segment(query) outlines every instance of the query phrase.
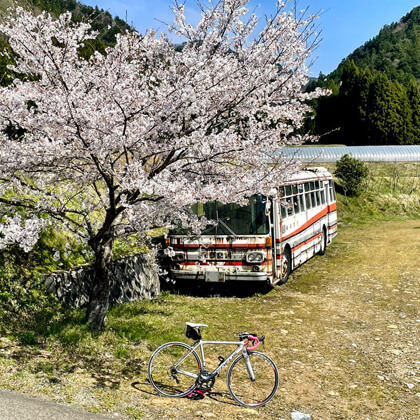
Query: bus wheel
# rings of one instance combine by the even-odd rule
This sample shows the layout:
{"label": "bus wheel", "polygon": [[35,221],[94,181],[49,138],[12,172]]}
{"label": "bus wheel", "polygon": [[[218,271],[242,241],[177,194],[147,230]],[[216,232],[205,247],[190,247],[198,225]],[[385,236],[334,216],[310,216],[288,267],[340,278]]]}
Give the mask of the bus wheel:
{"label": "bus wheel", "polygon": [[291,256],[290,249],[288,248],[287,247],[284,251],[282,258],[280,277],[278,284],[281,285],[285,284],[288,280],[289,276],[291,272]]}
{"label": "bus wheel", "polygon": [[327,237],[325,228],[324,227],[322,232],[321,239],[321,247],[318,253],[318,255],[325,255],[326,251],[327,243]]}

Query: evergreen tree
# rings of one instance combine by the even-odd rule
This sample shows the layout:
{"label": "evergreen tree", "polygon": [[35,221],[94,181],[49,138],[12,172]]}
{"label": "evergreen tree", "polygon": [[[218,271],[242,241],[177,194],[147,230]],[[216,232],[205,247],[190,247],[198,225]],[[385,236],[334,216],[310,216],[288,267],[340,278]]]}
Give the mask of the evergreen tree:
{"label": "evergreen tree", "polygon": [[420,93],[415,81],[411,81],[408,88],[397,82],[393,82],[383,73],[368,69],[360,70],[353,61],[347,60],[343,66],[339,90],[337,94],[318,99],[314,106],[314,112],[315,118],[308,127],[314,130],[314,134],[320,135],[329,133],[320,140],[325,143],[343,143],[349,145],[361,145],[374,144],[378,145],[395,144],[420,144]]}
{"label": "evergreen tree", "polygon": [[383,73],[376,72],[370,87],[368,107],[366,115],[367,122],[368,136],[371,144],[403,144],[407,142],[409,134],[411,130],[411,110],[408,103],[408,99],[404,90],[400,84],[391,82]]}
{"label": "evergreen tree", "polygon": [[411,110],[411,135],[410,137],[412,141],[408,144],[420,144],[420,92],[416,82],[413,80],[411,80],[408,86],[407,91],[407,97]]}
{"label": "evergreen tree", "polygon": [[357,67],[352,60],[348,60],[343,67],[343,71],[341,79],[339,94],[338,93],[341,119],[340,117],[341,136],[346,144],[355,145],[366,143],[366,133],[365,122],[363,116],[364,112],[361,107],[362,99],[366,96],[365,89],[369,83],[368,79],[370,75],[366,74]]}

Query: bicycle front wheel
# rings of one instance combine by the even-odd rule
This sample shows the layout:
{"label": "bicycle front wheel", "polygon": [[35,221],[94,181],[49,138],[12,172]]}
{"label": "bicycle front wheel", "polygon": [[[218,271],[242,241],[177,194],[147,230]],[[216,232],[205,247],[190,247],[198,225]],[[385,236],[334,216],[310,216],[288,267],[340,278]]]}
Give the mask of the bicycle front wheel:
{"label": "bicycle front wheel", "polygon": [[277,367],[273,361],[265,354],[258,352],[248,352],[248,360],[242,355],[234,360],[228,371],[227,378],[227,384],[229,391],[234,399],[242,405],[250,407],[263,406],[272,399],[278,387],[279,380]]}
{"label": "bicycle front wheel", "polygon": [[201,362],[198,355],[191,346],[180,342],[170,342],[159,347],[152,355],[148,364],[148,373],[149,381],[160,394],[171,397],[184,397],[194,390],[196,380],[199,374],[201,367]]}

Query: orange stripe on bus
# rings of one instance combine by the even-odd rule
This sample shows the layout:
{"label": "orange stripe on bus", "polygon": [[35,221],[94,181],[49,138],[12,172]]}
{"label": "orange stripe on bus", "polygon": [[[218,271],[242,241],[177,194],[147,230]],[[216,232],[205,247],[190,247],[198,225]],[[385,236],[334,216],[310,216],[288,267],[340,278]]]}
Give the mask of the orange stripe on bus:
{"label": "orange stripe on bus", "polygon": [[337,209],[337,205],[335,201],[334,203],[333,203],[330,205],[328,205],[328,212],[331,212],[336,210]]}
{"label": "orange stripe on bus", "polygon": [[326,206],[326,208],[316,215],[310,219],[296,230],[293,232],[285,236],[280,239],[276,239],[276,242],[280,242],[285,240],[301,232],[317,221],[328,213],[328,209]]}
{"label": "orange stripe on bus", "polygon": [[321,233],[318,234],[302,243],[292,249],[292,251],[294,251],[309,243],[318,238],[323,234]]}
{"label": "orange stripe on bus", "polygon": [[[301,243],[293,248],[292,251],[294,251],[311,242],[318,238],[323,234],[321,232],[313,237]],[[281,259],[282,257],[282,255],[277,255],[276,259]]]}

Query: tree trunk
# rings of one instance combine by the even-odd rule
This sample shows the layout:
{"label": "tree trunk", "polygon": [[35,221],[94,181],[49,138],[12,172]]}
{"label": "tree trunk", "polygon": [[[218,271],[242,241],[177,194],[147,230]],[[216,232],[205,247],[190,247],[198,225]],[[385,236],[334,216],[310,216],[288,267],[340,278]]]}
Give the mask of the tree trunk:
{"label": "tree trunk", "polygon": [[92,288],[90,293],[90,297],[86,315],[86,321],[94,331],[100,331],[104,329],[106,313],[109,306],[109,300],[111,289],[111,275],[112,249],[113,241],[110,239],[105,241],[101,241],[98,246],[94,247],[95,255],[94,272]]}

